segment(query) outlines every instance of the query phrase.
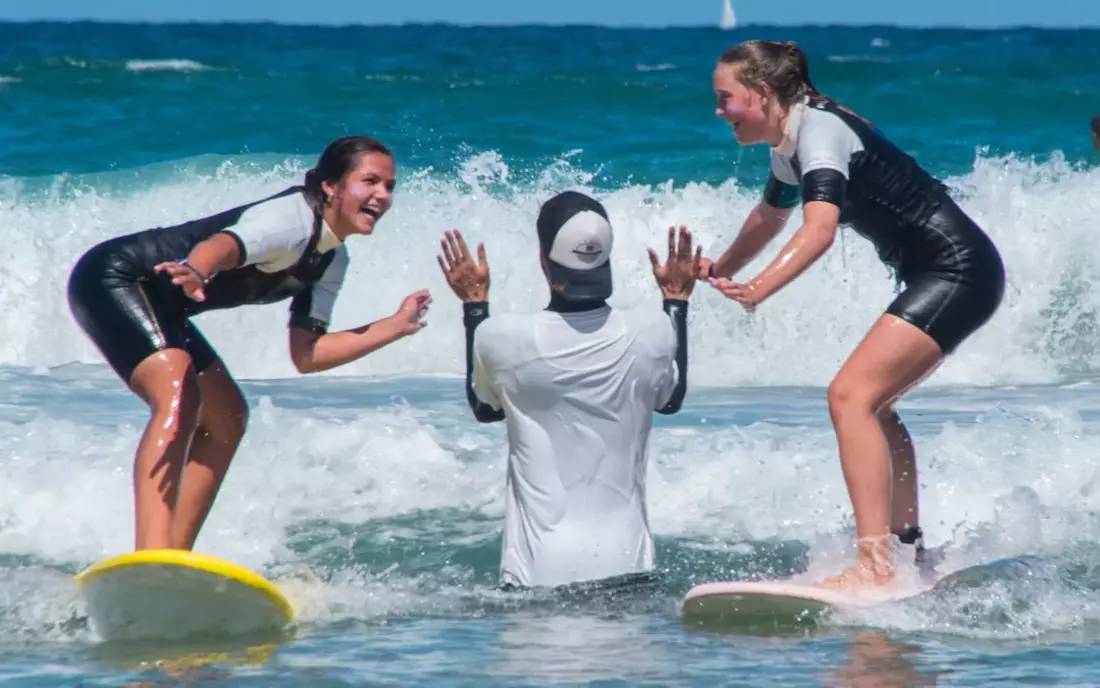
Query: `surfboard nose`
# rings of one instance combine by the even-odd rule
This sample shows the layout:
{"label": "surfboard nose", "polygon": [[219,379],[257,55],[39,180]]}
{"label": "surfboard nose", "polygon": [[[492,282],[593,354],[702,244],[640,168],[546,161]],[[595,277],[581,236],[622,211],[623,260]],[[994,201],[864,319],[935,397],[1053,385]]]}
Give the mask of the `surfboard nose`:
{"label": "surfboard nose", "polygon": [[295,612],[288,598],[272,583],[258,573],[229,561],[184,550],[141,550],[108,559],[89,567],[76,576],[76,583],[87,608],[93,631],[104,640],[137,639],[179,639],[198,636],[231,636],[282,628],[294,620]]}

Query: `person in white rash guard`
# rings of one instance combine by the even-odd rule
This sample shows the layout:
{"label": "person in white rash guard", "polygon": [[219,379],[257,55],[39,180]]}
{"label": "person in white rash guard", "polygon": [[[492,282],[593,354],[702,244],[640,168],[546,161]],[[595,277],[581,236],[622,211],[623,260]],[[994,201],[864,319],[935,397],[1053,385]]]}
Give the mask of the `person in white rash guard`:
{"label": "person in white rash guard", "polygon": [[634,323],[606,303],[613,291],[611,270],[612,228],[602,204],[585,194],[567,190],[542,205],[537,221],[541,266],[550,288],[550,301],[543,311],[489,316],[489,268],[483,244],[478,246],[476,262],[459,231],[445,233],[439,262],[449,285],[463,303],[466,338],[466,387],[468,403],[479,422],[506,421],[508,436],[505,518],[499,584],[505,590],[583,585],[602,590],[651,588],[656,585],[654,545],[647,517],[646,478],[653,413],[674,414],[680,409],[687,388],[687,304],[700,266],[701,252],[692,250],[692,235],[684,228],[669,230],[669,256],[664,265],[649,251],[655,277],[663,296],[663,311],[655,309]]}
{"label": "person in white rash guard", "polygon": [[431,299],[426,289],[407,296],[394,315],[356,329],[331,333],[326,330],[350,260],[344,242],[351,235],[369,235],[391,205],[396,176],[392,153],[381,142],[366,136],[349,136],[331,142],[303,182],[265,199],[171,227],[159,227],[109,239],[89,249],[74,266],[68,282],[68,298],[72,315],[119,377],[150,407],[151,415],[134,459],[135,549],[192,549],[246,428],[248,406],[227,367],[189,318],[205,311],[290,300],[289,337],[290,358],[302,374],[342,366],[421,329]]}

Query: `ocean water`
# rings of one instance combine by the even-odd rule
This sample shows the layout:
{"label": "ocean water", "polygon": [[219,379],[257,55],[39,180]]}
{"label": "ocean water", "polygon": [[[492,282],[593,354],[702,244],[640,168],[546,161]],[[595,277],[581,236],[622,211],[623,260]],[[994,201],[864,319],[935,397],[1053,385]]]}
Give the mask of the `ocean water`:
{"label": "ocean water", "polygon": [[[0,650],[0,679],[19,685],[156,685],[192,681],[213,685],[1094,685],[1100,682],[1100,396],[1098,392],[1100,159],[1089,143],[1088,120],[1100,111],[1100,31],[915,30],[835,27],[639,30],[580,27],[459,28],[442,26],[315,28],[266,25],[114,25],[0,23]],[[714,110],[709,71],[723,47],[752,36],[800,41],[819,89],[865,115],[940,177],[1000,246],[1009,275],[1003,308],[899,409],[917,440],[925,536],[944,552],[943,572],[1005,559],[1014,561],[974,587],[834,618],[814,632],[781,636],[685,629],[677,603],[694,583],[741,577],[834,572],[852,556],[854,529],[824,399],[825,386],[893,294],[893,283],[867,243],[847,232],[807,273],[751,316],[705,287],[691,301],[691,384],[683,412],[655,421],[648,501],[664,583],[655,596],[622,603],[495,593],[506,454],[504,427],[477,425],[463,403],[461,310],[434,263],[441,232],[456,226],[489,249],[494,313],[539,309],[545,302],[532,226],[539,201],[564,188],[589,189],[605,200],[616,229],[614,306],[632,315],[660,306],[645,255],[672,223],[690,226],[711,256],[725,248],[761,191],[768,151],[738,147]],[[395,149],[400,167],[395,206],[372,237],[351,242],[352,265],[333,326],[350,328],[390,314],[405,295],[426,286],[436,296],[427,330],[328,375],[297,377],[287,357],[284,304],[203,315],[197,321],[241,382],[252,409],[249,431],[197,547],[281,579],[303,610],[294,636],[211,646],[224,660],[187,670],[181,661],[195,646],[108,646],[96,638],[73,588],[72,573],[131,547],[130,463],[147,413],[110,372],[69,316],[63,290],[70,265],[92,243],[129,231],[198,217],[295,184],[330,139],[352,132],[377,134]]]}

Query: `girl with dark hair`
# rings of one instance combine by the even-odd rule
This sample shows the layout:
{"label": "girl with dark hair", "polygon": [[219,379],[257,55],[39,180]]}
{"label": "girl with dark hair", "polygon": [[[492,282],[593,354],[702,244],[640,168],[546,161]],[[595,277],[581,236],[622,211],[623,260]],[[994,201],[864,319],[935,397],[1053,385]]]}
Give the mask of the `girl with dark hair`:
{"label": "girl with dark hair", "polygon": [[[848,225],[869,241],[905,287],[858,345],[828,388],[827,399],[858,532],[858,564],[820,584],[827,587],[894,587],[893,536],[915,547],[919,564],[924,551],[919,522],[915,454],[910,436],[892,407],[896,400],[931,373],[949,353],[993,315],[1002,300],[1005,278],[1001,257],[989,237],[950,197],[945,187],[889,141],[866,120],[818,93],[811,81],[806,57],[796,44],[749,40],[724,52],[712,75],[718,114],[732,126],[739,144],[768,143],[771,147],[771,172],[761,200],[746,220],[737,238],[719,259],[700,266],[711,285],[750,311],[798,276],[831,246],[839,224]],[[803,223],[777,257],[756,277],[741,284],[731,279],[779,233],[796,205],[802,204]]]}
{"label": "girl with dark hair", "polygon": [[150,408],[151,415],[137,450],[134,467],[135,549],[192,549],[247,425],[247,404],[221,359],[189,318],[209,310],[277,302],[290,298],[290,358],[301,373],[317,372],[346,364],[421,329],[431,298],[425,289],[406,297],[394,315],[356,329],[328,334],[327,326],[349,262],[344,242],[351,235],[369,235],[391,205],[395,181],[394,156],[383,144],[369,137],[355,136],[335,140],[324,151],[316,167],[305,174],[305,185],[292,187],[263,200],[171,227],[150,229],[108,240],[88,250],[73,268],[67,287],[72,315],[117,374]]}

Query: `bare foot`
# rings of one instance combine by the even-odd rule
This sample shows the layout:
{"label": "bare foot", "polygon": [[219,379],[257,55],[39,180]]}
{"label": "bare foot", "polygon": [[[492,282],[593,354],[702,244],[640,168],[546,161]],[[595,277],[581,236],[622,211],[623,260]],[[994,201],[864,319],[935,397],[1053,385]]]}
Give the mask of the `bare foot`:
{"label": "bare foot", "polygon": [[818,583],[819,587],[831,589],[863,590],[870,589],[895,589],[897,585],[893,563],[891,535],[860,538],[858,544],[858,561],[839,575],[828,578]]}
{"label": "bare foot", "polygon": [[892,569],[888,572],[875,571],[860,563],[856,563],[840,574],[823,580],[816,584],[819,587],[830,589],[858,590],[873,589],[896,589],[896,582]]}

